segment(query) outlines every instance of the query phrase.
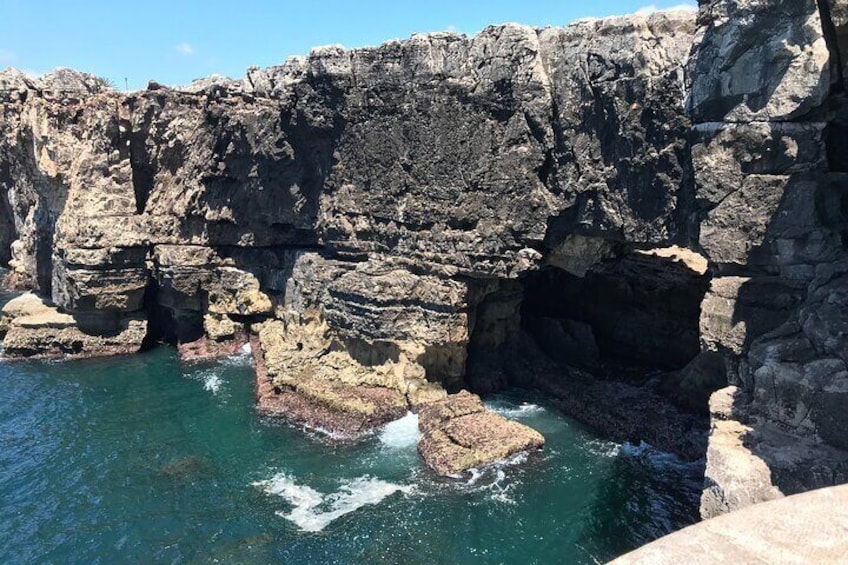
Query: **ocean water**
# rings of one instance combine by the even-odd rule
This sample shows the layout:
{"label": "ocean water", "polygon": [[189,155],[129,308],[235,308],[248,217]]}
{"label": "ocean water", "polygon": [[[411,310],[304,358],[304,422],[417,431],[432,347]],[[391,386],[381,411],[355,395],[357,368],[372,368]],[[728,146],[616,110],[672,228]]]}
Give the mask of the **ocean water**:
{"label": "ocean water", "polygon": [[284,563],[288,564],[377,563],[599,563],[695,520],[700,479],[697,467],[642,446],[618,445],[604,440],[560,414],[544,397],[518,391],[486,399],[491,408],[542,431],[549,442],[543,453],[518,457],[459,479],[438,479],[423,466],[417,454],[417,417],[410,414],[361,442],[344,444],[254,415],[252,371],[248,355],[201,365],[181,366],[173,350],[164,347],[130,358],[61,362],[0,362],[0,563]]}

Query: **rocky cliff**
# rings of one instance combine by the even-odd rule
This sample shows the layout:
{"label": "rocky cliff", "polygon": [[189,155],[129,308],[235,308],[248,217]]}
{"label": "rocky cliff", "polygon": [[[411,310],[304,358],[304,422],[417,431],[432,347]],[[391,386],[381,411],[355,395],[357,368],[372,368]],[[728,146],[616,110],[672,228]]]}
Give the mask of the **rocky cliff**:
{"label": "rocky cliff", "polygon": [[[707,452],[706,516],[761,498],[845,480],[848,398],[842,293],[847,291],[844,122],[846,8],[842,0],[712,0],[696,14],[683,11],[579,22],[563,28],[489,27],[475,37],[435,33],[353,52],[329,46],[269,69],[250,69],[242,81],[204,80],[182,89],[151,84],[145,92],[120,94],[77,72],[59,71],[36,80],[11,70],[0,74],[0,258],[10,262],[8,284],[37,292],[8,305],[2,321],[6,356],[122,354],[162,340],[177,344],[186,358],[224,353],[250,340],[257,359],[259,409],[354,436],[412,409],[422,411],[424,457],[438,472],[452,472],[543,443],[532,430],[500,421],[461,388],[484,392],[515,384],[539,387],[560,397],[566,410],[618,439],[644,440],[694,459]],[[715,396],[709,450],[704,441],[709,394],[730,384],[739,387],[728,408]]]}

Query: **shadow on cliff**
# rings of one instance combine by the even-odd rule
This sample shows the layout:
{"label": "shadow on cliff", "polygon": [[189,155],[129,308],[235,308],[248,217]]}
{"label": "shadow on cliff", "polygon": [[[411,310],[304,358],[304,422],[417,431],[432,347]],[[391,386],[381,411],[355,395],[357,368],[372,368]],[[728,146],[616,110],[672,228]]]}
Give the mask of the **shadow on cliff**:
{"label": "shadow on cliff", "polygon": [[298,87],[298,102],[291,108],[280,104],[278,122],[268,135],[255,133],[265,131],[253,120],[262,120],[263,116],[229,116],[223,111],[207,111],[207,121],[216,134],[214,153],[223,172],[206,176],[200,180],[205,185],[200,203],[213,212],[223,212],[222,221],[212,223],[212,229],[226,230],[229,223],[246,229],[261,228],[272,234],[270,244],[316,245],[316,226],[321,194],[335,163],[335,149],[345,129],[345,123],[339,111],[323,110],[344,107],[344,91],[330,80],[320,77],[313,77]]}
{"label": "shadow on cliff", "polygon": [[23,131],[22,135],[30,137],[20,140],[19,146],[29,148],[19,163],[24,163],[24,171],[11,171],[10,186],[14,186],[16,191],[15,206],[18,210],[16,216],[28,220],[28,215],[32,213],[32,221],[34,225],[33,250],[35,265],[34,279],[32,283],[38,293],[48,297],[51,295],[54,260],[53,255],[53,246],[56,224],[65,207],[68,195],[68,187],[64,184],[61,174],[52,177],[43,173],[37,163],[35,152],[38,146],[31,137],[32,131]]}
{"label": "shadow on cliff", "polygon": [[[466,374],[469,386],[477,392],[491,392],[507,386],[536,388],[556,399],[561,410],[610,440],[638,445],[643,442],[691,461],[701,460],[705,454],[708,423],[707,400],[716,383],[689,385],[696,381],[688,367],[699,354],[698,330],[700,305],[709,283],[709,276],[697,274],[678,262],[644,254],[633,254],[597,264],[583,279],[556,268],[548,268],[525,277],[518,283],[505,280],[505,285],[520,284],[519,300],[497,302],[497,292],[476,309]],[[513,308],[511,317],[502,315],[509,306]],[[491,336],[506,336],[501,341]]]}
{"label": "shadow on cliff", "polygon": [[[733,416],[751,428],[743,439],[745,446],[765,460],[771,470],[771,481],[786,495],[848,481],[848,453],[838,450],[848,424],[848,395],[824,392],[832,370],[821,371],[813,366],[830,358],[839,361],[832,339],[841,339],[806,326],[805,319],[842,317],[840,289],[821,290],[822,282],[832,286],[848,256],[848,160],[844,151],[848,106],[843,96],[829,100],[829,122],[824,131],[825,164],[809,172],[788,175],[784,192],[768,222],[761,243],[749,251],[746,264],[720,266],[720,275],[739,277],[739,285],[730,322],[732,327],[744,331],[740,358],[730,351],[723,351],[728,375],[741,390],[734,399]],[[796,461],[787,460],[790,450]]]}

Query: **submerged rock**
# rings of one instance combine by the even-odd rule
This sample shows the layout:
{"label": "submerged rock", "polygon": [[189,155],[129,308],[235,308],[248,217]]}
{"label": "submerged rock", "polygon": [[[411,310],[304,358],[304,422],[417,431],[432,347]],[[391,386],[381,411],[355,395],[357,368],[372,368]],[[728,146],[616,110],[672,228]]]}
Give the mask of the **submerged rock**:
{"label": "submerged rock", "polygon": [[160,467],[157,473],[158,476],[169,480],[179,484],[192,482],[196,480],[206,479],[214,475],[214,468],[210,461],[198,456],[186,456],[169,461]]}

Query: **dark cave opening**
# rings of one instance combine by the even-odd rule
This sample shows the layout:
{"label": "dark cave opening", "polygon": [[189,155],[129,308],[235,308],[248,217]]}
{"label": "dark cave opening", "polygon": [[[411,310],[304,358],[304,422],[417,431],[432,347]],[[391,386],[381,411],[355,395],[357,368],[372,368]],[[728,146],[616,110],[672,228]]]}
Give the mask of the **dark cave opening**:
{"label": "dark cave opening", "polygon": [[141,348],[145,350],[155,347],[161,343],[173,345],[192,342],[201,338],[204,334],[202,311],[198,308],[194,309],[180,308],[180,295],[167,285],[163,287],[155,277],[151,276],[146,286],[143,301],[143,308],[148,321],[147,333]]}
{"label": "dark cave opening", "polygon": [[705,268],[692,268],[692,264],[673,255],[636,251],[596,264],[582,278],[551,266],[530,273],[516,281],[499,281],[497,288],[479,301],[471,317],[472,322],[466,376],[469,388],[483,394],[514,386],[538,389],[556,398],[565,412],[613,440],[649,443],[662,450],[674,452],[691,461],[704,456],[709,394],[727,384],[722,360],[701,352],[699,334],[700,305],[709,287],[710,277]]}
{"label": "dark cave opening", "polygon": [[848,173],[848,117],[842,115],[842,119],[829,123],[825,130],[826,152],[829,171],[835,173]]}
{"label": "dark cave opening", "polygon": [[583,366],[608,364],[667,370],[681,369],[699,354],[699,326],[700,306],[709,284],[708,277],[691,270],[682,263],[636,252],[620,259],[601,263],[580,278],[553,266],[530,275],[524,281],[524,295],[521,307],[521,326],[550,358]]}

